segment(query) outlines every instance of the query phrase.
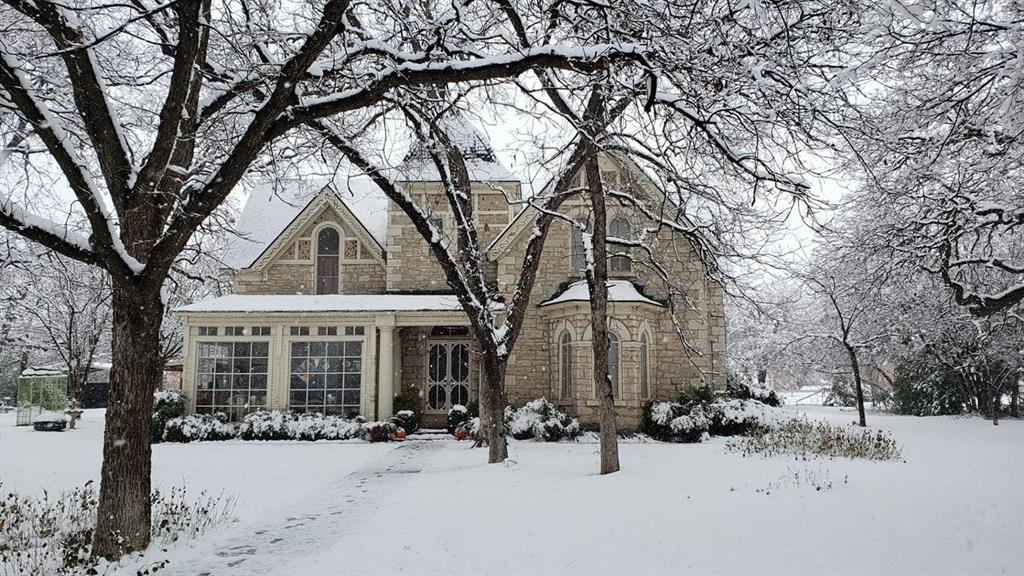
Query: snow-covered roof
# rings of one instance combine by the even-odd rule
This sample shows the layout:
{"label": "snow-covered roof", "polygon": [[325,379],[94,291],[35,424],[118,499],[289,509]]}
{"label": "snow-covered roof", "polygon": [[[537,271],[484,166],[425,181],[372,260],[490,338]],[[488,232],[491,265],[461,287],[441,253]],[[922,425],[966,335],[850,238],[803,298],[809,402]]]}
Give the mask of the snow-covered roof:
{"label": "snow-covered roof", "polygon": [[42,367],[30,367],[21,372],[20,376],[25,377],[62,376],[66,373],[61,369]]}
{"label": "snow-covered roof", "polygon": [[[488,139],[466,119],[461,115],[455,115],[443,121],[445,132],[457,148],[462,152],[471,181],[483,182],[519,182],[520,179],[498,160]],[[419,140],[412,147],[399,168],[396,180],[414,182],[421,181],[440,181],[441,179],[430,151],[430,145],[439,143]]]}
{"label": "snow-covered roof", "polygon": [[[644,303],[662,307],[662,304],[643,295],[633,282],[625,280],[609,280],[607,284],[608,288],[608,302],[621,302]],[[564,291],[539,305],[543,307],[568,302],[590,302],[589,288],[586,281],[579,281],[569,285]]]}
{"label": "snow-covered roof", "polygon": [[463,311],[455,295],[422,295],[388,294],[346,295],[227,295],[178,308],[179,312],[347,312],[405,311]]}
{"label": "snow-covered roof", "polygon": [[366,229],[382,246],[386,243],[388,200],[385,194],[368,178],[336,178],[338,179],[292,180],[264,184],[254,187],[235,226],[235,234],[227,239],[224,264],[230,268],[239,269],[251,266],[323,188],[329,186]]}

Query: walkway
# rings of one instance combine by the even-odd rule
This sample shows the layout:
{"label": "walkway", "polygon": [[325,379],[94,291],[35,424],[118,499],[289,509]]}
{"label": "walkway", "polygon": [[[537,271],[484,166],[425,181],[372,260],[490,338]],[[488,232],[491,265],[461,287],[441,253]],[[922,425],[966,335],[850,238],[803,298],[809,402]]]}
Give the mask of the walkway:
{"label": "walkway", "polygon": [[380,507],[380,501],[396,490],[412,475],[420,472],[430,453],[443,448],[443,442],[423,439],[407,441],[360,469],[331,483],[324,490],[321,498],[309,498],[299,503],[288,514],[274,518],[268,515],[259,526],[238,525],[219,533],[217,529],[208,534],[209,540],[196,543],[193,553],[170,563],[165,569],[167,573],[185,576],[275,575],[289,559],[304,556],[322,549],[325,542],[334,542],[360,527],[360,520]]}

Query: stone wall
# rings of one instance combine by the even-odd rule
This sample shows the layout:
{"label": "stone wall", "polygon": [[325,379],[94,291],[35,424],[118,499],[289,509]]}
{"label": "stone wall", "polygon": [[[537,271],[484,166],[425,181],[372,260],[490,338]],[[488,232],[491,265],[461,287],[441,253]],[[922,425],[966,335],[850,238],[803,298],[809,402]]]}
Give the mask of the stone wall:
{"label": "stone wall", "polygon": [[[444,274],[428,244],[406,215],[395,203],[391,201],[389,210],[387,250],[387,291],[392,292],[419,292],[450,291]],[[472,189],[474,200],[474,213],[481,245],[486,247],[509,222],[511,212],[509,202],[519,200],[520,188],[518,183],[485,184],[475,182]],[[441,224],[445,245],[453,247],[457,237],[453,232],[455,225],[447,200],[438,182],[401,182],[401,186],[411,194],[419,206],[424,207]]]}

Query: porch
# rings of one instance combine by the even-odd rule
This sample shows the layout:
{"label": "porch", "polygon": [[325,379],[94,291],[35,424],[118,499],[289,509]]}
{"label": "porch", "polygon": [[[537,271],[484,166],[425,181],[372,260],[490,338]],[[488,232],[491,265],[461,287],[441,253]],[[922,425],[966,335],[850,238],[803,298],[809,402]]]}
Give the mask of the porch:
{"label": "porch", "polygon": [[231,420],[240,420],[245,414],[260,409],[287,409],[383,420],[394,414],[394,396],[404,390],[412,390],[421,401],[423,422],[431,426],[443,424],[450,406],[476,401],[478,376],[475,344],[470,337],[466,317],[454,295],[307,295],[285,296],[230,295],[178,309],[185,323],[185,355],[183,385],[191,412],[207,413],[224,412]]}

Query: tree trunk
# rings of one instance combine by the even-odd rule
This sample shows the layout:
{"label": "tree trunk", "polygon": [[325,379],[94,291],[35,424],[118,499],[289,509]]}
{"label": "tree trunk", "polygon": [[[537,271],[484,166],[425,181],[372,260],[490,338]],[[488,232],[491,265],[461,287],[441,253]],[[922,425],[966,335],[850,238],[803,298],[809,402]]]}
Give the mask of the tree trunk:
{"label": "tree trunk", "polygon": [[151,457],[150,434],[153,394],[160,381],[159,337],[164,307],[158,292],[146,293],[128,282],[113,289],[112,369],[110,373],[109,394],[104,441],[97,528],[94,537],[94,555],[111,558],[143,549],[150,543],[150,489]]}
{"label": "tree trunk", "polygon": [[989,375],[989,382],[988,386],[989,390],[990,408],[991,417],[993,425],[998,426],[999,422],[999,412],[1001,408],[1001,386],[992,383],[991,379],[991,375]]}
{"label": "tree trunk", "polygon": [[503,462],[508,458],[507,441],[504,423],[504,413],[505,401],[503,392],[504,388],[504,367],[497,359],[495,353],[485,351],[482,355],[482,367],[484,386],[481,396],[480,410],[481,416],[481,437],[486,437],[488,446],[488,463],[494,464]]}
{"label": "tree trunk", "polygon": [[866,418],[862,382],[857,355],[854,347],[846,345],[846,348],[850,359],[851,367],[854,379],[855,392],[858,410],[859,422],[859,426],[866,427]]}
{"label": "tree trunk", "polygon": [[1010,415],[1015,418],[1020,418],[1019,405],[1020,391],[1021,381],[1015,379],[1012,384],[1011,393]]}
{"label": "tree trunk", "polygon": [[762,367],[757,369],[757,382],[759,387],[766,387],[767,373],[767,368]]}
{"label": "tree trunk", "polygon": [[607,266],[606,245],[607,229],[605,201],[601,184],[597,154],[591,154],[586,166],[586,173],[593,217],[592,262],[588,262],[586,275],[591,297],[591,311],[593,358],[593,379],[600,405],[600,474],[609,474],[620,470],[617,440],[617,427],[613,389],[609,373],[609,345],[607,315]]}

